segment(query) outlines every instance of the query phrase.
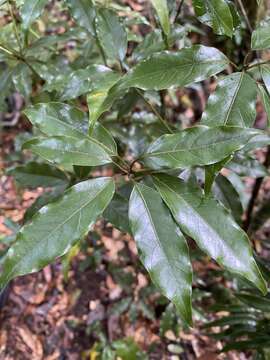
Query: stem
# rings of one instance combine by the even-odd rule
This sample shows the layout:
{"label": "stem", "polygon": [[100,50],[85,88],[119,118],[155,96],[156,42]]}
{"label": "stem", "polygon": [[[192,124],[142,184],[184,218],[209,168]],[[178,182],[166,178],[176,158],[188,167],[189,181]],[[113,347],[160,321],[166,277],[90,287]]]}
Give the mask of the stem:
{"label": "stem", "polygon": [[244,17],[248,28],[251,34],[253,31],[253,30],[249,19],[247,13],[243,4],[242,0],[237,0],[238,3],[242,13]]}
{"label": "stem", "polygon": [[167,123],[165,119],[164,120],[160,114],[150,102],[146,99],[145,98],[142,93],[139,89],[135,88],[136,90],[136,91],[142,99],[151,110],[158,118],[162,125],[172,134],[173,132],[172,130]]}
{"label": "stem", "polygon": [[13,52],[4,47],[1,43],[0,45],[0,49],[7,53],[8,54],[12,56],[14,55]]}
{"label": "stem", "polygon": [[184,2],[184,0],[181,0],[178,7],[175,17],[173,22],[175,23],[177,20],[181,12]]}
{"label": "stem", "polygon": [[259,66],[263,65],[268,64],[270,63],[270,60],[266,60],[268,61],[265,61],[253,64],[248,64],[246,68],[246,69],[250,70],[249,69]]}
{"label": "stem", "polygon": [[[256,179],[252,192],[252,193],[248,206],[246,216],[246,218],[243,224],[243,229],[247,232],[249,228],[252,220],[252,216],[255,204],[261,187],[264,179],[264,177],[261,177]],[[270,144],[267,149],[266,157],[265,158],[264,165],[267,169],[270,165]]]}
{"label": "stem", "polygon": [[18,31],[16,18],[15,18],[13,10],[13,6],[11,2],[11,0],[8,0],[8,6],[10,14],[11,15],[14,29],[15,36],[18,44],[20,55],[22,52],[22,48],[20,40]]}

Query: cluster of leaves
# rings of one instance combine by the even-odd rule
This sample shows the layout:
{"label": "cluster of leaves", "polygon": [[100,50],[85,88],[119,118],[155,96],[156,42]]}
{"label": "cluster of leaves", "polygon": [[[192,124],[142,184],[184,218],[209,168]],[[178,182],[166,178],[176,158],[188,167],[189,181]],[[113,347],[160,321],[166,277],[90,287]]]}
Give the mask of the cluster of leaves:
{"label": "cluster of leaves", "polygon": [[[37,271],[70,251],[75,244],[83,238],[101,216],[118,228],[134,236],[142,262],[160,291],[173,302],[185,324],[192,324],[192,270],[186,238],[192,238],[201,250],[226,269],[254,284],[263,294],[267,294],[267,285],[255,260],[248,237],[241,227],[241,218],[247,203],[241,192],[241,176],[250,175],[260,177],[267,174],[267,169],[252,157],[252,151],[270,144],[268,133],[252,128],[256,117],[256,100],[259,93],[270,117],[270,65],[257,59],[254,63],[235,64],[217,48],[192,43],[188,35],[191,27],[177,22],[181,7],[177,8],[174,1],[152,0],[160,29],[153,29],[143,38],[132,31],[134,25],[141,24],[150,27],[149,21],[140,14],[114,2],[83,0],[78,1],[68,0],[58,3],[72,27],[62,34],[43,35],[38,32],[38,19],[47,1],[3,1],[2,11],[8,11],[13,21],[6,25],[0,35],[1,60],[5,69],[1,76],[1,91],[9,92],[11,86],[24,95],[28,106],[23,112],[34,126],[35,137],[23,143],[23,150],[30,150],[35,156],[30,162],[10,170],[11,174],[24,186],[49,188],[26,213],[24,225],[5,255],[0,281],[2,288],[14,277]],[[186,87],[210,78],[221,73],[215,92],[211,94],[199,125],[184,129],[181,125],[170,122],[156,109],[163,91]],[[201,22],[210,26],[217,35],[232,37],[241,20],[234,2],[225,0],[196,1],[193,4],[196,15]],[[269,23],[266,19],[253,31],[250,48],[255,53],[270,48]],[[75,43],[80,55],[76,56],[67,53],[67,45]],[[141,102],[154,112],[137,111],[136,105]],[[109,173],[112,168],[115,177],[96,177],[94,174]],[[219,173],[225,167],[232,171],[230,178]],[[82,110],[83,100],[87,101],[89,114]],[[35,97],[32,92],[32,79],[37,81]],[[204,181],[204,189],[199,185]],[[45,11],[49,12],[51,3]],[[67,64],[68,57],[73,59]]]}

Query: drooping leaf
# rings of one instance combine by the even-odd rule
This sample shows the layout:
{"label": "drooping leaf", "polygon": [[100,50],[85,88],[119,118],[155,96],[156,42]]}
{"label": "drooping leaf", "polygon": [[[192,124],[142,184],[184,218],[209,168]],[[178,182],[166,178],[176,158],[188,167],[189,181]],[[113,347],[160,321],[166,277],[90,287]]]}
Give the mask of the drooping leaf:
{"label": "drooping leaf", "polygon": [[12,278],[37,271],[56,259],[58,257],[67,253],[72,246],[86,234],[110,202],[114,192],[114,183],[111,178],[100,178],[79,183],[68,190],[61,199],[40,209],[38,213],[34,217],[31,223],[24,226],[17,235],[17,241],[11,246],[6,255],[3,265],[3,270],[0,277],[0,288],[4,287]]}
{"label": "drooping leaf", "polygon": [[58,164],[67,165],[92,166],[98,166],[111,163],[112,161],[110,157],[104,149],[90,138],[82,137],[81,139],[69,136],[53,136],[46,138],[34,138],[28,141],[23,144],[23,149],[27,149],[29,150],[50,162]]}
{"label": "drooping leaf", "polygon": [[269,49],[270,47],[270,21],[264,21],[253,31],[252,35],[251,44],[253,50],[262,50]]}
{"label": "drooping leaf", "polygon": [[168,36],[170,32],[170,27],[169,12],[167,2],[167,0],[151,0],[152,4],[156,11],[162,28],[164,33]]}
{"label": "drooping leaf", "polygon": [[192,0],[196,16],[198,17],[201,22],[213,28],[215,33],[221,35],[226,35],[232,38],[234,27],[234,20],[230,8],[229,4],[224,0]]}
{"label": "drooping leaf", "polygon": [[143,154],[141,158],[146,165],[153,169],[172,168],[182,168],[199,165],[201,166],[214,164],[226,158],[234,152],[243,148],[247,141],[258,134],[257,130],[237,127],[221,126],[211,128],[204,126],[196,126],[198,127],[189,128],[171,135],[163,135],[151,144],[147,151]]}
{"label": "drooping leaf", "polygon": [[70,9],[72,15],[79,25],[87,29],[91,35],[95,36],[95,31],[94,22],[96,15],[96,10],[92,0],[66,0],[67,3]]}
{"label": "drooping leaf", "polygon": [[119,230],[129,233],[131,233],[128,217],[129,197],[131,192],[131,188],[129,184],[128,184],[121,187],[114,195],[112,200],[104,212],[103,217]]}
{"label": "drooping leaf", "polygon": [[220,174],[215,180],[213,187],[213,192],[215,196],[231,213],[236,222],[240,225],[242,221],[241,218],[243,214],[243,208],[241,202],[240,197],[236,190],[228,179]]}
{"label": "drooping leaf", "polygon": [[268,128],[270,124],[270,96],[268,92],[264,87],[263,85],[259,84],[259,91],[260,95],[265,111],[267,115],[268,121]]}
{"label": "drooping leaf", "polygon": [[25,0],[23,5],[20,11],[24,28],[27,29],[41,14],[47,2],[46,0]]}
{"label": "drooping leaf", "polygon": [[44,163],[30,162],[24,165],[20,165],[13,168],[8,171],[8,175],[14,176],[17,182],[19,182],[22,186],[30,188],[43,187],[47,187],[66,186],[68,183],[68,179],[64,172],[56,168]]}
{"label": "drooping leaf", "polygon": [[126,86],[135,87],[147,90],[160,90],[169,88],[173,86],[182,87],[197,82],[201,81],[224,70],[228,64],[228,60],[225,55],[215,48],[208,47],[201,45],[195,45],[190,48],[186,48],[176,52],[162,52],[154,54],[134,67],[127,75],[125,79]]}
{"label": "drooping leaf", "polygon": [[202,123],[208,126],[214,126],[223,125],[247,127],[252,127],[256,117],[256,111],[257,89],[256,82],[247,73],[241,72],[243,73],[234,73],[222,79],[218,84],[217,88],[213,94],[211,94],[208,100],[206,108],[202,116]]}
{"label": "drooping leaf", "polygon": [[100,8],[97,13],[95,21],[96,30],[96,34],[106,56],[110,59],[123,61],[125,57],[127,49],[127,35],[125,30],[119,18],[114,11],[106,8]]}
{"label": "drooping leaf", "polygon": [[245,233],[237,224],[223,206],[218,203],[212,197],[204,198],[200,188],[191,183],[186,183],[179,178],[174,177],[163,174],[154,177],[155,184],[165,202],[172,212],[175,219],[183,231],[197,242],[198,246],[220,264],[228,270],[243,276],[250,281],[264,293],[267,292],[266,284],[254,259],[248,237]]}
{"label": "drooping leaf", "polygon": [[265,65],[261,65],[260,68],[260,72],[264,83],[268,92],[269,95],[270,93],[270,65],[266,65],[265,63]]}
{"label": "drooping leaf", "polygon": [[[27,108],[24,112],[34,126],[35,126],[43,133],[49,136],[61,136],[65,135],[81,139],[85,136],[88,140],[88,119],[87,114],[75,107],[66,104],[54,102],[49,103],[41,103]],[[92,134],[91,141],[95,142],[105,150],[108,154],[112,156],[117,154],[117,146],[113,138],[104,127],[98,124]]]}
{"label": "drooping leaf", "polygon": [[186,241],[174,222],[168,210],[163,203],[158,193],[153,189],[141,184],[136,184],[132,192],[130,199],[129,216],[132,232],[141,255],[142,262],[148,271],[154,283],[159,287],[163,294],[173,302],[178,310],[182,318],[186,323],[191,324],[191,291],[192,273]]}

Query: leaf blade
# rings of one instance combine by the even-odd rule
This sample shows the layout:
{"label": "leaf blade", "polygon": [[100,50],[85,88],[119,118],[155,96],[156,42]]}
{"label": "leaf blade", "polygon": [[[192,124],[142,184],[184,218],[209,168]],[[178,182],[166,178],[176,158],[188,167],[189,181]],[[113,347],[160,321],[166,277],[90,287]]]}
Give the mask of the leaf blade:
{"label": "leaf blade", "polygon": [[[175,219],[183,231],[194,239],[200,248],[228,270],[241,275],[250,281],[264,293],[267,292],[266,284],[254,259],[252,253],[248,238],[244,232],[234,221],[229,215],[224,208],[213,199],[207,198],[203,198],[201,190],[190,183],[186,183],[182,180],[178,178],[163,174],[154,177],[154,182],[163,199],[171,211]],[[241,253],[238,252],[241,246]]]}
{"label": "leaf blade", "polygon": [[114,190],[114,182],[109,178],[100,178],[79,183],[68,190],[61,199],[40,209],[33,219],[31,223],[24,226],[20,231],[18,235],[17,240],[8,251],[3,264],[3,271],[0,277],[0,287],[3,287],[14,277],[37,271],[52,261],[57,257],[64,255],[74,244],[84,236],[104,210],[113,196]]}
{"label": "leaf blade", "polygon": [[167,209],[156,191],[144,185],[136,184],[133,190],[130,199],[129,217],[132,230],[134,236],[138,247],[141,252],[141,259],[144,265],[149,272],[154,283],[160,288],[164,295],[170,299],[176,306],[183,320],[191,325],[191,292],[192,272],[189,258],[187,245],[185,239],[173,221]]}

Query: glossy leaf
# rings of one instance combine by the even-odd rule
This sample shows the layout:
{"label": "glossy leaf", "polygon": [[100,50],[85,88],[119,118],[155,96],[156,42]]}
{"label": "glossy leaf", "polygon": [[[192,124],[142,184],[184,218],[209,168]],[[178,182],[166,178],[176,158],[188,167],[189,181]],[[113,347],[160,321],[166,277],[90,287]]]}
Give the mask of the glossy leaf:
{"label": "glossy leaf", "polygon": [[109,156],[101,146],[94,142],[89,138],[83,137],[80,139],[68,136],[52,136],[47,138],[34,138],[28,141],[23,144],[23,149],[27,149],[29,150],[50,162],[58,164],[67,165],[92,166],[99,166],[113,162]]}
{"label": "glossy leaf", "polygon": [[226,35],[232,38],[234,27],[234,20],[230,8],[229,4],[224,0],[192,0],[196,16],[198,17],[201,22],[213,28],[215,33],[221,35]]}
{"label": "glossy leaf", "polygon": [[58,75],[50,85],[44,87],[44,90],[51,91],[55,90],[59,93],[59,97],[61,101],[69,100],[92,91],[98,92],[100,87],[107,86],[112,86],[121,76],[107,67],[102,65],[91,65],[83,69],[73,71],[68,74]]}
{"label": "glossy leaf", "polygon": [[252,127],[256,117],[256,111],[257,89],[256,82],[247,73],[241,72],[243,73],[234,73],[223,78],[218,84],[217,88],[209,97],[206,108],[202,116],[202,123],[209,126],[227,125],[231,126]]}
{"label": "glossy leaf", "polygon": [[72,246],[84,236],[85,236],[109,203],[114,193],[114,184],[111,178],[99,178],[98,179],[90,180],[77,184],[68,190],[61,199],[51,204],[41,208],[30,224],[24,226],[17,235],[17,241],[12,245],[8,251],[3,264],[3,271],[0,277],[0,288],[4,287],[11,279],[17,276],[35,272],[42,268],[59,257],[67,253]]}
{"label": "glossy leaf", "polygon": [[141,260],[148,271],[153,281],[160,289],[162,293],[174,303],[183,320],[187,323],[191,325],[191,293],[192,271],[186,241],[174,222],[168,210],[163,203],[158,193],[153,189],[141,184],[136,184],[132,192],[130,199],[129,216],[132,232],[135,238],[136,243],[140,253]]}
{"label": "glossy leaf", "polygon": [[152,4],[156,11],[162,28],[164,33],[168,36],[170,32],[170,27],[169,12],[167,2],[167,0],[151,0]]}
{"label": "glossy leaf", "polygon": [[21,14],[22,19],[23,23],[23,27],[26,29],[40,16],[47,2],[46,0],[25,0],[20,12]]}
{"label": "glossy leaf", "polygon": [[263,85],[259,84],[259,91],[260,95],[265,111],[267,115],[268,121],[268,127],[270,124],[270,96],[268,92]]}
{"label": "glossy leaf", "polygon": [[12,175],[16,180],[20,184],[25,187],[31,188],[42,187],[47,187],[66,186],[68,183],[68,179],[64,173],[60,170],[45,163],[30,162],[26,164],[14,167],[8,171],[8,175]]}
{"label": "glossy leaf", "polygon": [[[90,138],[87,136],[88,130],[88,119],[87,114],[75,107],[66,104],[54,102],[48,103],[41,103],[27,108],[24,112],[34,126],[35,126],[43,133],[49,136],[62,136],[64,135],[74,137],[80,139],[83,137]],[[109,154],[112,156],[117,154],[117,147],[115,141],[105,128],[100,125],[98,125],[92,134],[91,141],[95,142],[105,150]]]}
{"label": "glossy leaf", "polygon": [[260,73],[262,77],[264,83],[268,92],[269,95],[270,93],[270,65],[261,65],[260,68]]}
{"label": "glossy leaf", "polygon": [[264,165],[260,163],[257,159],[250,156],[246,154],[239,153],[235,155],[233,159],[226,167],[231,170],[238,174],[240,176],[247,176],[256,178],[259,177],[263,177],[268,175],[268,172]]}
{"label": "glossy leaf", "polygon": [[95,7],[92,0],[66,0],[67,3],[70,9],[72,15],[79,25],[85,28],[94,36],[95,34],[94,21],[96,16],[96,12]]}
{"label": "glossy leaf", "polygon": [[150,146],[146,152],[141,158],[146,165],[153,169],[172,168],[170,169],[182,168],[199,165],[201,166],[213,164],[222,160],[234,152],[243,148],[247,141],[258,134],[257,130],[237,127],[220,126],[211,128],[204,126],[189,128],[180,132],[170,135],[163,135],[154,142]]}
{"label": "glossy leaf", "polygon": [[175,86],[182,87],[197,82],[201,81],[224,70],[228,64],[228,60],[225,55],[215,48],[208,47],[201,45],[195,45],[190,48],[186,48],[176,52],[171,52],[167,51],[154,54],[150,57],[142,61],[129,72],[126,77],[126,86],[132,86],[147,90],[157,90],[166,89]]}
{"label": "glossy leaf", "polygon": [[154,177],[155,184],[165,202],[172,212],[175,219],[184,233],[193,238],[201,249],[228,270],[243,276],[250,281],[264,293],[267,292],[266,284],[252,255],[252,250],[247,236],[243,230],[239,227],[223,206],[222,206],[212,198],[204,198],[201,189],[191,183],[186,183],[181,179],[163,174]]}
{"label": "glossy leaf", "polygon": [[118,17],[115,12],[109,9],[105,8],[100,8],[97,13],[97,16],[95,22],[96,30],[96,34],[106,56],[110,59],[123,61],[125,57],[127,49],[127,35],[125,30]]}
{"label": "glossy leaf", "polygon": [[215,196],[231,213],[233,217],[238,224],[241,224],[242,222],[241,218],[243,214],[243,208],[241,202],[240,197],[236,190],[233,186],[232,184],[225,176],[219,175],[216,179],[213,188],[213,192]]}
{"label": "glossy leaf", "polygon": [[266,22],[263,22],[254,30],[252,34],[251,45],[253,50],[262,50],[269,49],[270,47],[270,22],[268,21],[264,21]]}
{"label": "glossy leaf", "polygon": [[216,177],[217,177],[219,173],[225,165],[227,163],[231,160],[232,156],[229,156],[227,157],[221,161],[212,165],[205,166],[205,182],[204,191],[206,196],[208,196],[210,194],[212,186]]}

